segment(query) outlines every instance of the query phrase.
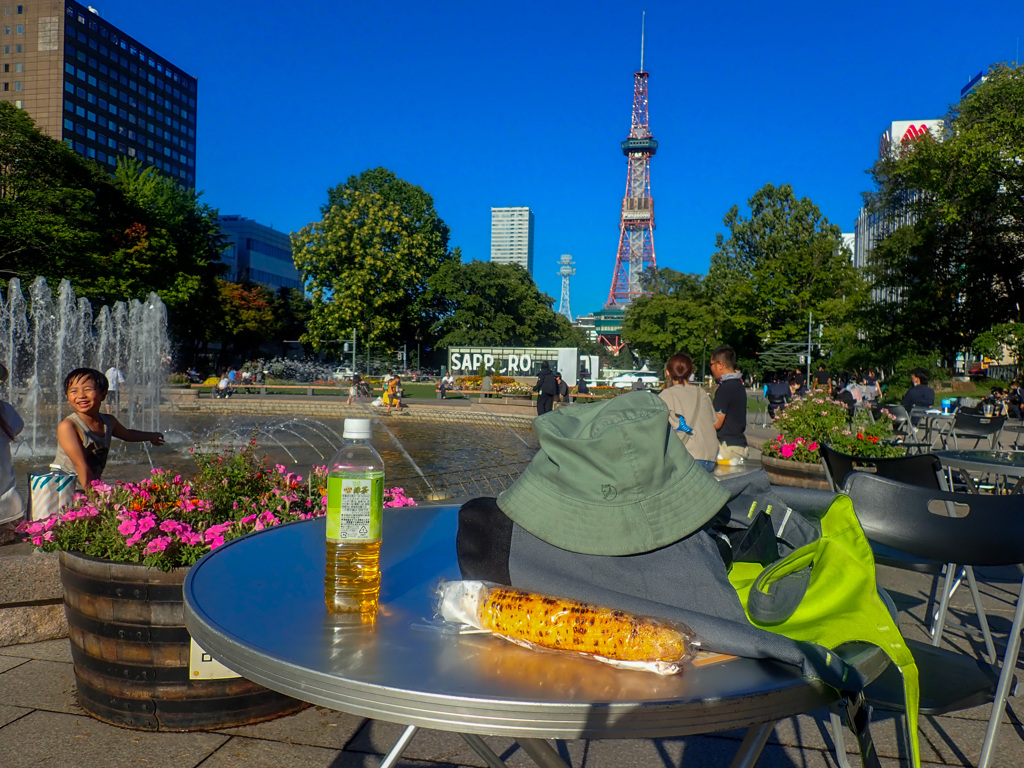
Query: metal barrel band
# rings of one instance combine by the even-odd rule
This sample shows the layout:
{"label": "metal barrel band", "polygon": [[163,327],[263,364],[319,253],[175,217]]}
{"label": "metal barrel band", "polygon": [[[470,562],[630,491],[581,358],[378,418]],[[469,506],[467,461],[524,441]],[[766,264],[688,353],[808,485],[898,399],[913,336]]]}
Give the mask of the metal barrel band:
{"label": "metal barrel band", "polygon": [[69,604],[65,604],[65,611],[70,625],[94,636],[117,639],[129,642],[156,643],[189,643],[190,636],[185,626],[156,626],[99,620],[82,613]]}
{"label": "metal barrel band", "polygon": [[189,670],[187,666],[160,666],[132,664],[116,661],[106,661],[90,655],[73,644],[72,655],[75,665],[80,668],[112,679],[128,682],[181,684],[189,681]]}
{"label": "metal barrel band", "polygon": [[89,577],[62,566],[62,577],[65,587],[97,597],[111,598],[115,599],[164,603],[182,603],[182,588],[180,584],[143,584],[113,581]]}

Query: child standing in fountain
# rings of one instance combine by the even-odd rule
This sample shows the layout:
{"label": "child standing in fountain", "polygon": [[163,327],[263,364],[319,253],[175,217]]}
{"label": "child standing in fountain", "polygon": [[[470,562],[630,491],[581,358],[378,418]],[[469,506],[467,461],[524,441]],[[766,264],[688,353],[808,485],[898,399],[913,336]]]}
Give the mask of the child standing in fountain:
{"label": "child standing in fountain", "polygon": [[52,465],[78,476],[78,490],[90,489],[93,481],[99,480],[105,467],[112,437],[116,437],[127,442],[149,442],[155,446],[164,445],[164,436],[158,432],[144,432],[125,428],[113,415],[100,413],[101,406],[108,393],[109,384],[104,374],[97,370],[89,368],[78,368],[68,374],[63,385],[69,403],[74,412],[62,421],[58,428],[58,450]]}

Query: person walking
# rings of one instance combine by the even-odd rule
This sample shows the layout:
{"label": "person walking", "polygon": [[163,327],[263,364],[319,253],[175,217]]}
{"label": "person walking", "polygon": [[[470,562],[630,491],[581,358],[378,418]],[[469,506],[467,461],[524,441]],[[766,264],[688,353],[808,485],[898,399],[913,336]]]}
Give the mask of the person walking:
{"label": "person walking", "polygon": [[126,380],[121,371],[114,365],[107,369],[105,375],[109,384],[108,397],[106,403],[106,409],[108,414],[120,410],[120,393]]}
{"label": "person walking", "polygon": [[553,374],[547,361],[542,361],[540,370],[537,381],[532,390],[538,393],[537,406],[537,411],[538,415],[542,415],[551,411],[553,407],[554,398],[557,393],[557,385]]}

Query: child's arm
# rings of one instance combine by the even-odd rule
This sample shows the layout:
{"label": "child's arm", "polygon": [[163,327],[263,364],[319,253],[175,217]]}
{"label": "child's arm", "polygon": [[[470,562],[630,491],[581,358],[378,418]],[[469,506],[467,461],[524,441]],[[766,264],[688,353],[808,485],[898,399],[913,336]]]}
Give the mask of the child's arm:
{"label": "child's arm", "polygon": [[126,442],[149,442],[155,446],[160,446],[164,444],[164,437],[162,433],[156,432],[147,432],[125,428],[117,419],[112,418],[112,435]]}
{"label": "child's arm", "polygon": [[76,471],[79,486],[85,489],[91,489],[92,480],[98,479],[93,477],[86,461],[82,439],[76,427],[69,419],[64,419],[58,427],[57,434],[59,445],[72,462]]}

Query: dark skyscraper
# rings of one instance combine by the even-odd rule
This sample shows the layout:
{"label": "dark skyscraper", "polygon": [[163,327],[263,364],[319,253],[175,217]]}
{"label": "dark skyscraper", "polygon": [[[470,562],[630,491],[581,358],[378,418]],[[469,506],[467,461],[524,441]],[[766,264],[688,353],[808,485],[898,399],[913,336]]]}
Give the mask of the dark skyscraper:
{"label": "dark skyscraper", "polygon": [[72,0],[26,0],[18,5],[0,0],[0,99],[26,110],[43,132],[66,143],[82,156],[96,160],[112,171],[119,156],[135,158],[162,171],[183,186],[195,187],[197,80],[99,16],[97,12]]}

